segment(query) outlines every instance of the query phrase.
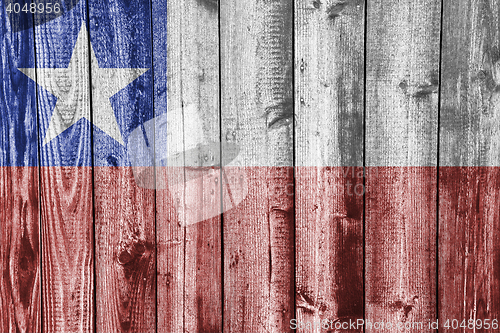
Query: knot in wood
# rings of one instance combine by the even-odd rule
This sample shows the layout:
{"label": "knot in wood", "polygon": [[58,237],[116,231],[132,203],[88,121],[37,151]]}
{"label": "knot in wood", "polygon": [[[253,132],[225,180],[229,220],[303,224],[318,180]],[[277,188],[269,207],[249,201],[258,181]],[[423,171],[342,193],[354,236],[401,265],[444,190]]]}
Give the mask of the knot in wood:
{"label": "knot in wood", "polygon": [[139,240],[135,240],[130,244],[122,244],[118,253],[117,260],[120,265],[126,265],[140,257],[146,252],[146,247],[143,241]]}

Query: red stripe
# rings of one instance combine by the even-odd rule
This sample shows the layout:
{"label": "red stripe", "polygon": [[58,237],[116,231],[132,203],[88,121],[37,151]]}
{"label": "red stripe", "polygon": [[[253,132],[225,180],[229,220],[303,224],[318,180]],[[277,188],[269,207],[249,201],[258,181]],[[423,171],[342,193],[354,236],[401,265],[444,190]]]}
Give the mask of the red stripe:
{"label": "red stripe", "polygon": [[[441,325],[445,324],[446,320],[450,320],[449,324],[453,326],[453,319],[457,319],[460,325],[465,318],[468,326],[468,319],[483,321],[489,319],[490,325],[494,319],[500,320],[500,179],[500,167],[444,167],[440,169],[439,181],[440,206],[439,215],[440,219],[439,238],[439,316]],[[452,326],[439,332],[457,332]],[[469,326],[467,329],[459,328],[463,332],[474,332]],[[476,331],[488,331],[483,328]]]}
{"label": "red stripe", "polygon": [[[363,318],[363,246],[362,240],[363,224],[363,167],[297,167],[296,172],[296,198],[295,203],[296,221],[295,233],[296,291],[297,318],[299,322],[298,332],[313,332],[314,324],[325,324],[324,320],[334,321],[343,328],[330,331],[360,332],[346,324],[355,321]],[[323,328],[314,331],[329,331]],[[329,327],[334,327],[331,321]],[[307,324],[312,325],[309,330]]]}
{"label": "red stripe", "polygon": [[44,332],[55,332],[91,331],[93,326],[93,312],[94,302],[93,297],[94,283],[93,270],[94,260],[93,255],[92,176],[90,167],[41,167],[42,224],[42,276],[43,316]]}
{"label": "red stripe", "polygon": [[[369,167],[367,171],[365,205],[366,209],[365,220],[365,266],[366,320],[372,323],[382,323],[400,326],[413,321],[425,325],[436,316],[436,259],[437,191],[437,167]],[[394,332],[399,330],[393,327],[375,328],[367,327],[366,332]],[[426,327],[416,326],[406,330],[410,332],[422,332],[433,331]]]}
{"label": "red stripe", "polygon": [[40,293],[39,212],[38,177],[38,168],[32,167],[19,168],[11,167],[0,167],[0,266],[2,270],[0,277],[0,332],[36,332],[40,331],[41,320]]}
{"label": "red stripe", "polygon": [[[197,329],[218,329],[222,323],[212,320],[210,313],[219,319],[222,303],[210,305],[222,295],[222,290],[212,287],[224,277],[225,326],[236,331],[258,326],[263,314],[268,313],[266,324],[284,328],[293,317],[295,297],[298,320],[332,319],[353,320],[363,317],[363,303],[367,321],[392,323],[419,322],[427,323],[439,315],[441,331],[445,331],[446,320],[498,319],[500,312],[500,215],[499,211],[500,167],[442,167],[439,173],[439,203],[437,199],[437,167],[369,167],[364,181],[361,168],[336,167],[297,167],[293,178],[293,168],[229,168],[225,171],[239,175],[222,192],[228,210],[224,214],[224,232],[221,237],[218,215],[182,229],[174,193],[167,189],[157,191],[157,234],[154,240],[154,191],[137,187],[130,168],[94,168],[95,191],[97,320],[103,328],[112,325],[143,328],[154,323],[154,245],[158,243],[158,304],[168,311],[157,314],[163,328],[180,321],[177,317],[186,309],[198,320]],[[47,331],[80,329],[80,323],[91,327],[94,283],[93,264],[92,168],[42,167],[41,171],[43,285],[44,326]],[[2,274],[2,327],[35,327],[37,323],[37,261],[38,168],[1,168],[2,235],[1,258],[8,275]],[[217,193],[206,192],[203,176],[196,189],[188,186],[184,195],[215,197],[205,202],[207,210],[218,209]],[[237,205],[229,206],[229,190],[245,194]],[[365,258],[363,263],[363,180],[365,184]],[[204,250],[191,251],[184,241],[194,241],[193,246]],[[436,244],[436,231],[439,207],[439,244]],[[436,311],[436,285],[439,286],[438,315]],[[224,241],[224,263],[218,250]],[[19,270],[12,269],[10,262],[19,262]],[[239,188],[240,173],[246,176]],[[119,321],[104,324],[108,317]]]}
{"label": "red stripe", "polygon": [[131,168],[125,167],[94,167],[95,225],[96,285],[97,331],[110,332],[122,331],[141,332],[153,332],[155,328],[156,295],[155,220],[154,212],[155,202],[154,191],[138,187],[135,182]]}

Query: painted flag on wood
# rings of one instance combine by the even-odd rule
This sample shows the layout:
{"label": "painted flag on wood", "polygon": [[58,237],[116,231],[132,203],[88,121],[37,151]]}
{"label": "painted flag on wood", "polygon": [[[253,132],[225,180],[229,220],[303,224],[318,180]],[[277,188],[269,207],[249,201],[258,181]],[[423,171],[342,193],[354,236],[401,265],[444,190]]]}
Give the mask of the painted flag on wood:
{"label": "painted flag on wood", "polygon": [[[20,207],[14,207],[4,220],[11,221],[11,226],[2,224],[2,245],[10,233],[15,237],[2,250],[2,267],[11,267],[10,281],[2,281],[2,299],[8,312],[2,311],[1,331],[32,331],[43,323],[43,330],[49,332],[90,331],[95,327],[104,331],[123,329],[148,331],[155,326],[155,272],[154,193],[136,186],[126,151],[126,140],[133,129],[153,117],[152,92],[151,16],[149,3],[128,4],[123,2],[108,3],[76,1],[50,3],[42,2],[35,9],[37,18],[46,17],[45,23],[30,29],[16,29],[15,23],[22,15],[15,2],[7,2],[2,10],[2,53],[6,56],[3,69],[4,77],[11,83],[2,90],[5,95],[2,113],[2,166],[10,176],[6,177],[3,203],[19,202]],[[60,15],[56,20],[51,16],[57,4]],[[9,262],[20,263],[18,268]]]}
{"label": "painted flag on wood", "polygon": [[0,332],[291,332],[341,331],[346,332],[455,332],[454,323],[468,323],[461,332],[473,332],[488,319],[491,330],[500,313],[498,157],[499,9],[483,1],[413,0],[344,1],[260,0],[223,1],[205,0],[101,1],[95,0],[36,2],[4,0],[0,16],[2,85],[0,92]]}
{"label": "painted flag on wood", "polygon": [[28,67],[33,65],[35,60],[33,33],[15,33],[12,24],[16,24],[16,18],[10,21],[2,7],[0,15],[0,28],[1,54],[0,69],[2,80],[2,86],[0,90],[0,271],[0,331],[5,332],[23,331],[28,332],[40,331],[41,300],[40,285],[41,272],[40,259],[40,235],[38,158],[36,103],[36,85],[16,69],[20,67]]}

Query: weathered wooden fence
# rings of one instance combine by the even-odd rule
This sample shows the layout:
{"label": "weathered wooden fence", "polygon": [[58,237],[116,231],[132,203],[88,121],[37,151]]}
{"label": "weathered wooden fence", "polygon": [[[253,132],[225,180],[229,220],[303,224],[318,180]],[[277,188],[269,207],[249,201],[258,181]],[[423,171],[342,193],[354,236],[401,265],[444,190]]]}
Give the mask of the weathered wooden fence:
{"label": "weathered wooden fence", "polygon": [[[500,1],[496,0],[178,0],[126,1],[79,0],[63,16],[23,31],[14,31],[15,18],[4,10],[11,1],[5,0],[1,18],[1,71],[3,79],[0,121],[0,332],[293,332],[363,332],[363,326],[343,325],[364,320],[366,332],[435,332],[437,319],[440,332],[499,332],[500,294]],[[215,178],[200,177],[192,187],[142,188],[127,161],[126,141],[133,128],[154,117],[189,108],[196,109],[205,142],[219,142],[219,160],[224,160],[226,143],[239,145],[238,155],[224,169],[245,177],[243,201],[235,203],[223,171]],[[185,113],[174,126],[184,140],[168,143],[182,152],[194,134],[194,119]],[[148,71],[133,82],[104,69],[143,68]],[[177,173],[157,168],[159,176],[187,184],[188,171],[181,167]],[[62,128],[53,144],[44,141],[53,121]],[[184,220],[206,215],[217,206],[221,213],[193,224]],[[102,116],[103,103],[109,99],[116,118]],[[126,89],[108,94],[112,81]],[[75,118],[76,109],[90,112]],[[329,327],[317,326],[324,319]]]}

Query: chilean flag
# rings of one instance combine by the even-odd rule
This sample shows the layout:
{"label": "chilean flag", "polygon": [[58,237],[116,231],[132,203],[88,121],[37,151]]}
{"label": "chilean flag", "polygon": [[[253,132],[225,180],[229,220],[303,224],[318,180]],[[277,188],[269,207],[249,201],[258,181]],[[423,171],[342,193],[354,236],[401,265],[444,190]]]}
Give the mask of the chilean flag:
{"label": "chilean flag", "polygon": [[[463,162],[460,157],[481,146],[470,149],[455,141],[444,149],[458,151],[458,160],[442,154],[438,162],[438,138],[444,143],[469,120],[455,121],[453,112],[464,106],[442,104],[440,129],[436,118],[428,123],[437,148],[418,150],[422,124],[407,124],[407,102],[418,97],[413,110],[422,111],[438,95],[435,81],[423,86],[388,78],[374,82],[376,69],[367,61],[367,99],[381,104],[348,121],[351,128],[327,128],[338,134],[320,132],[346,115],[316,112],[329,103],[315,98],[317,90],[329,91],[331,82],[314,79],[324,75],[303,59],[297,60],[295,74],[301,90],[308,84],[312,94],[297,95],[293,112],[276,116],[276,109],[286,109],[287,95],[278,108],[269,107],[263,114],[276,119],[268,123],[270,145],[251,144],[253,131],[263,130],[234,110],[252,98],[235,74],[232,82],[223,82],[227,91],[241,93],[224,98],[227,124],[214,126],[200,104],[184,103],[183,82],[173,87],[171,68],[204,81],[209,74],[190,72],[190,55],[184,41],[172,40],[173,53],[167,47],[166,1],[57,1],[59,12],[48,13],[48,1],[42,2],[44,14],[21,12],[27,2],[4,0],[1,14],[0,163],[0,332],[148,331],[217,331],[244,332],[263,327],[289,329],[292,317],[304,323],[325,319],[400,322],[419,319],[427,325],[438,316],[445,319],[494,319],[500,307],[500,278],[498,193],[500,174],[492,161]],[[251,80],[258,81],[261,107],[278,95],[283,81],[268,77],[267,65],[281,67],[288,56],[269,48],[266,55],[275,55]],[[244,47],[227,43],[235,54],[241,53],[241,59],[226,59],[222,71],[246,66]],[[285,29],[278,24],[269,24],[268,35],[255,48],[261,50],[285,39],[271,35]],[[457,79],[446,75],[455,69],[443,67],[442,94],[453,95]],[[376,112],[392,108],[401,111],[401,118],[381,121]],[[348,2],[332,6],[328,25],[334,23]],[[384,96],[385,87],[399,86],[401,95]],[[494,114],[482,138],[494,137]],[[202,4],[212,16],[218,1],[207,0]],[[181,95],[177,106],[167,105],[168,95]],[[284,148],[267,161],[265,149]],[[311,14],[324,4],[316,0],[306,10]],[[337,108],[355,108],[347,102],[334,99]],[[252,35],[257,28],[248,26],[236,32]],[[181,67],[167,67],[167,53],[172,63],[187,62]],[[333,156],[331,145],[347,152]],[[366,147],[357,152],[347,151],[353,147],[362,147],[362,139]],[[279,6],[285,2],[256,2]],[[262,16],[271,21],[280,15]],[[228,129],[213,137],[220,128]],[[367,138],[361,138],[365,125]],[[351,84],[361,89],[359,81]]]}

